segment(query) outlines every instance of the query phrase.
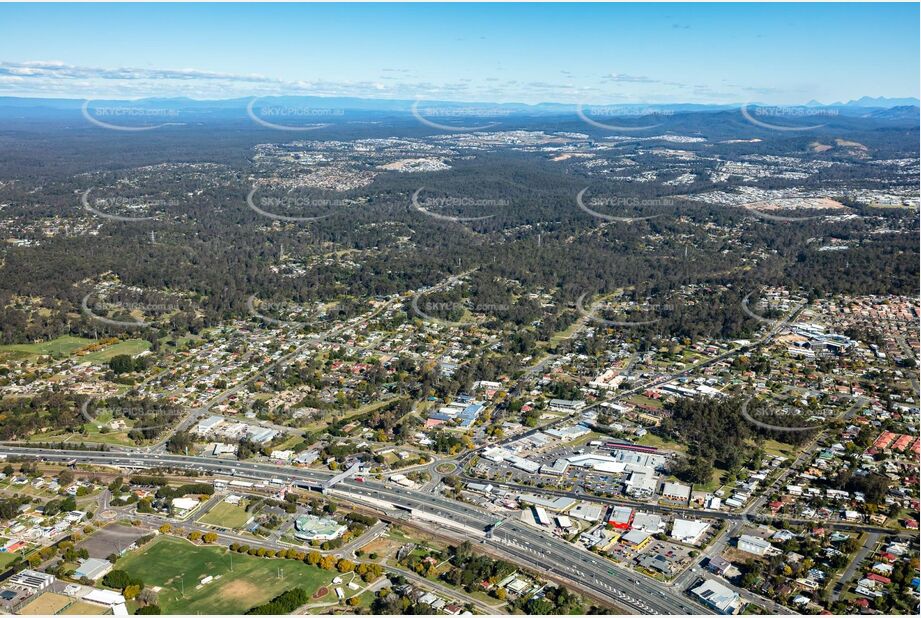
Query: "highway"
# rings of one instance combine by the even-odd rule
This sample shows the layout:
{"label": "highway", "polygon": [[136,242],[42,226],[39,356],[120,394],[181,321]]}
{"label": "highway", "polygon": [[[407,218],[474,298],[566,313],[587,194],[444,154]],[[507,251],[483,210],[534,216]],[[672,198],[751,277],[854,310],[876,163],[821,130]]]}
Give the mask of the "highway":
{"label": "highway", "polygon": [[[386,511],[388,504],[417,518],[460,531],[472,541],[479,541],[520,564],[571,582],[572,586],[636,612],[648,614],[708,614],[713,612],[664,585],[618,566],[606,559],[524,524],[510,521],[495,529],[490,540],[486,538],[485,529],[499,520],[497,516],[469,505],[438,496],[372,481],[363,482],[350,479],[337,484],[331,491],[347,501],[371,505]],[[315,489],[334,476],[333,472],[291,468],[259,463],[227,461],[163,453],[78,451],[0,446],[0,455],[11,457],[32,457],[49,461],[77,461],[83,463],[140,468],[176,468],[257,480],[279,479]]]}

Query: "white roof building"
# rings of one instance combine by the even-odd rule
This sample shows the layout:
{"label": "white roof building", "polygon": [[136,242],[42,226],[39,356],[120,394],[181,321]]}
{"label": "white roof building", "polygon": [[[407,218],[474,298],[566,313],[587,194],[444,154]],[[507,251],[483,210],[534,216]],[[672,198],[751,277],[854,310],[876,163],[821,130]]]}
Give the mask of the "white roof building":
{"label": "white roof building", "polygon": [[686,544],[695,545],[699,543],[704,533],[709,527],[710,523],[694,520],[674,519],[673,528],[671,534],[671,538]]}
{"label": "white roof building", "polygon": [[569,511],[570,517],[592,522],[599,521],[603,515],[604,509],[602,505],[590,503],[582,502]]}
{"label": "white roof building", "polygon": [[690,497],[691,489],[689,486],[680,483],[672,482],[665,482],[662,493],[664,498],[679,502],[684,502],[688,501]]}
{"label": "white roof building", "polygon": [[759,556],[763,556],[773,549],[771,543],[759,537],[743,534],[738,538],[737,546],[739,550]]}
{"label": "white roof building", "polygon": [[52,584],[56,579],[54,575],[49,574],[29,569],[25,569],[9,578],[5,583],[15,586],[19,588],[37,591],[43,590]]}
{"label": "white roof building", "polygon": [[632,529],[642,531],[651,534],[656,534],[664,529],[664,523],[659,515],[637,511],[634,515],[632,523]]}
{"label": "white roof building", "polygon": [[120,604],[124,605],[126,601],[122,594],[114,591],[108,590],[95,589],[84,597],[85,600],[111,606],[115,606]]}
{"label": "white roof building", "polygon": [[187,512],[192,510],[199,505],[199,500],[194,498],[178,497],[171,500],[171,506],[176,510],[182,512]]}
{"label": "white roof building", "polygon": [[695,595],[707,606],[724,615],[732,615],[739,611],[741,604],[739,595],[718,581],[706,579],[702,584],[690,591]]}

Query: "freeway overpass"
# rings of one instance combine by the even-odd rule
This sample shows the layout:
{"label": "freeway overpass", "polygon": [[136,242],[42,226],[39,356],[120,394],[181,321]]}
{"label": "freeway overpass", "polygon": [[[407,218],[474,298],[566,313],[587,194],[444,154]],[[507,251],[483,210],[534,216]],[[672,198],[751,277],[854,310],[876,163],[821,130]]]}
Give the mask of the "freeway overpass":
{"label": "freeway overpass", "polygon": [[[713,612],[667,586],[620,567],[608,560],[529,526],[510,521],[493,530],[491,539],[486,539],[486,530],[496,521],[496,515],[463,503],[422,492],[392,487],[379,482],[341,479],[332,490],[349,502],[392,506],[421,519],[447,525],[519,563],[569,581],[575,587],[635,612],[654,614],[708,614]],[[163,453],[133,453],[65,450],[0,446],[0,455],[65,462],[74,459],[84,463],[151,468],[174,468],[267,481],[278,477],[302,486],[321,489],[336,475],[329,471],[292,468],[260,463],[228,461]]]}

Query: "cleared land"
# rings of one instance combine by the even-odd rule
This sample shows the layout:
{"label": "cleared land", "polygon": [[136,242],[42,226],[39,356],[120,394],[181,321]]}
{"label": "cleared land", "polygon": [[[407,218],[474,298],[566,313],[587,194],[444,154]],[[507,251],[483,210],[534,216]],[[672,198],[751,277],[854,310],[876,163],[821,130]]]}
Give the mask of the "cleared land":
{"label": "cleared land", "polygon": [[23,615],[52,615],[66,607],[74,600],[64,595],[50,592],[46,592],[35,599],[23,607],[19,613]]}
{"label": "cleared land", "polygon": [[[115,567],[141,579],[149,586],[160,586],[159,604],[165,614],[240,614],[257,605],[263,604],[282,592],[294,587],[303,587],[310,595],[322,585],[328,585],[337,574],[291,560],[278,560],[252,557],[241,554],[232,554],[233,572],[230,571],[231,555],[225,548],[194,545],[182,539],[162,536],[137,551],[131,553],[119,560]],[[199,582],[208,575],[215,577],[210,583],[199,586]]]}
{"label": "cleared land", "polygon": [[112,524],[96,531],[78,544],[78,548],[87,550],[90,557],[104,559],[113,553],[118,553],[133,543],[138,539],[150,533],[147,529],[117,524]]}
{"label": "cleared land", "polygon": [[198,521],[202,523],[221,527],[238,529],[243,527],[253,515],[245,511],[245,500],[239,505],[235,505],[222,501],[211,509],[203,516]]}
{"label": "cleared land", "polygon": [[77,601],[58,614],[59,615],[102,615],[107,613],[109,609],[100,605],[83,601]]}

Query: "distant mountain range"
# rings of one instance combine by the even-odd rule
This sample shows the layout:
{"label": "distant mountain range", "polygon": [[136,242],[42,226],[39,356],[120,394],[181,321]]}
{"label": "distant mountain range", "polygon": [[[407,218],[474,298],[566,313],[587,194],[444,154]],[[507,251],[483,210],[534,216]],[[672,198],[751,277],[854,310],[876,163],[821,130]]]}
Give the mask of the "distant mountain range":
{"label": "distant mountain range", "polygon": [[837,102],[826,105],[814,100],[805,104],[805,107],[850,107],[873,108],[888,108],[910,106],[917,106],[921,105],[921,101],[917,98],[899,98],[873,97],[865,96],[858,99],[849,101],[845,103]]}
{"label": "distant mountain range", "polygon": [[[781,105],[758,103],[712,104],[679,103],[675,104],[589,104],[543,103],[537,104],[440,101],[344,97],[294,96],[265,96],[267,97],[200,100],[183,97],[124,100],[108,99],[87,100],[53,98],[0,97],[0,118],[10,120],[67,120],[83,116],[120,122],[119,113],[128,122],[136,122],[150,111],[164,115],[150,117],[151,122],[202,122],[245,118],[248,112],[276,126],[294,118],[309,118],[313,123],[332,124],[352,120],[411,119],[414,115],[425,124],[438,128],[454,128],[460,125],[483,124],[483,120],[496,121],[512,117],[529,118],[582,115],[590,119],[641,117],[657,114],[665,116],[735,112],[741,110],[773,109],[775,114],[808,117],[820,110],[830,116],[873,119],[913,123],[919,116],[920,101],[915,98],[864,97],[844,103],[838,102],[826,105],[816,101],[801,105]],[[461,118],[483,119],[473,123],[464,123]]]}
{"label": "distant mountain range", "polygon": [[[469,111],[471,115],[495,112],[532,114],[549,113],[573,113],[580,105],[554,102],[534,104],[516,103],[468,102],[400,99],[382,99],[347,97],[293,96],[267,96],[256,99],[258,107],[310,105],[320,108],[371,111],[411,112],[414,106],[421,110],[437,107],[445,110]],[[803,104],[781,105],[756,102],[720,104],[677,103],[671,104],[647,103],[626,103],[584,104],[584,109],[608,108],[629,114],[642,111],[686,112],[737,109],[743,105],[754,107],[887,109],[896,107],[921,106],[918,97],[894,98],[865,96],[855,100],[826,104],[813,100]],[[111,104],[145,107],[167,107],[183,109],[238,109],[249,104],[253,97],[241,98],[201,100],[184,97],[123,99],[100,99],[91,101],[93,107]],[[43,107],[57,109],[81,109],[85,99],[13,97],[0,97],[0,107]]]}

